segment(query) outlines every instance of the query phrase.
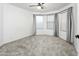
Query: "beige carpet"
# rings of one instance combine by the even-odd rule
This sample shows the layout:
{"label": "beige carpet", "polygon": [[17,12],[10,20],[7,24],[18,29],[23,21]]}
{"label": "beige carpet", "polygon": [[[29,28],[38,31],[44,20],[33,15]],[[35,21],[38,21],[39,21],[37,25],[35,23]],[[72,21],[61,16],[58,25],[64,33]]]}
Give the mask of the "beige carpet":
{"label": "beige carpet", "polygon": [[55,37],[43,35],[39,36],[33,36],[24,38],[13,42],[8,43],[0,47],[0,55],[5,56],[72,56],[76,55],[76,52],[74,47],[62,39]]}

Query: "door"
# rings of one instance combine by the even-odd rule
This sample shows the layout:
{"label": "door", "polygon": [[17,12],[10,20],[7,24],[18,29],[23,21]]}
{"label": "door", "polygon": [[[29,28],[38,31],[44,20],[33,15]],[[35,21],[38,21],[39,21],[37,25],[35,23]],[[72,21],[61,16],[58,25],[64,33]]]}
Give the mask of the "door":
{"label": "door", "polygon": [[62,12],[64,13],[60,13],[58,14],[59,22],[59,37],[60,37],[65,40],[67,39],[67,12]]}

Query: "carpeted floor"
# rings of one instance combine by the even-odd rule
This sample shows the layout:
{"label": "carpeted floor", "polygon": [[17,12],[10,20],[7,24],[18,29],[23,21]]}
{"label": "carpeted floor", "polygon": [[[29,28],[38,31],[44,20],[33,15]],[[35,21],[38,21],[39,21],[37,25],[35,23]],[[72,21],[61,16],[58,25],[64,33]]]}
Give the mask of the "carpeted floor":
{"label": "carpeted floor", "polygon": [[40,35],[36,36],[33,36],[24,38],[16,41],[5,44],[4,45],[0,47],[0,55],[3,56],[72,56],[76,55],[76,51],[74,47],[62,39],[55,37],[43,35],[38,36]]}

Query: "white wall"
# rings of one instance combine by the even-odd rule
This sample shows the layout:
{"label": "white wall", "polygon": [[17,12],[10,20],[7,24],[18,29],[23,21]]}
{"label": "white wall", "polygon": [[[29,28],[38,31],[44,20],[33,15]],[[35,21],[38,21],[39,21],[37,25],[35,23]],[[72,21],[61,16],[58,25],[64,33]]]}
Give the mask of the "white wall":
{"label": "white wall", "polygon": [[3,4],[3,43],[5,43],[16,40],[18,39],[23,38],[27,36],[32,35],[32,28],[33,20],[33,16],[31,12],[27,10],[22,9],[18,7],[8,4]]}
{"label": "white wall", "polygon": [[[79,4],[77,4],[77,25],[76,30],[77,28],[76,34],[78,34],[79,36]],[[77,49],[78,54],[79,56],[79,39],[77,39],[75,40],[76,44],[75,45]]]}
{"label": "white wall", "polygon": [[3,11],[2,7],[3,9],[2,4],[0,4],[0,46],[2,43],[2,22],[3,24],[2,19],[2,9]]}

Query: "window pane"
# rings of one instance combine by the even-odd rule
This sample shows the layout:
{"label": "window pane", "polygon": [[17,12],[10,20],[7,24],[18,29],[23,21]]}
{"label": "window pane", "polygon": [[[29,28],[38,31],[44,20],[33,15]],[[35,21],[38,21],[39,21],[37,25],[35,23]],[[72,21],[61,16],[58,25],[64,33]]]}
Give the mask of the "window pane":
{"label": "window pane", "polygon": [[50,15],[48,16],[47,25],[47,29],[53,30],[54,28],[54,15]]}
{"label": "window pane", "polygon": [[43,25],[44,27],[43,22],[43,16],[36,16],[36,27],[38,30],[43,29]]}

